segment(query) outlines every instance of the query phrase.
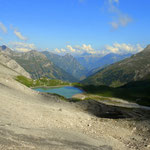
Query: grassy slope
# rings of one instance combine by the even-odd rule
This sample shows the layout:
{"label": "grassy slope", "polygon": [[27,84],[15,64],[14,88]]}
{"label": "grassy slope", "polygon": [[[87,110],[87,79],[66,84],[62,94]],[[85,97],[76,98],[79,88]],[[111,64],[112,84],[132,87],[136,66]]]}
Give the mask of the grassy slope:
{"label": "grassy slope", "polygon": [[94,94],[109,97],[114,97],[124,99],[130,101],[135,102],[142,105],[149,106],[150,106],[150,80],[143,80],[145,81],[141,81],[131,82],[123,86],[116,88],[106,86],[102,86],[86,85],[81,86],[81,88],[85,91],[90,94]]}
{"label": "grassy slope", "polygon": [[16,80],[25,85],[28,87],[37,87],[52,86],[71,85],[76,86],[81,88],[86,92],[90,94],[101,95],[99,96],[110,97],[114,97],[119,98],[130,101],[135,102],[141,105],[150,106],[150,80],[138,81],[129,83],[121,87],[116,88],[105,86],[84,85],[83,85],[76,83],[72,83],[66,82],[59,80],[50,79],[46,78],[46,77],[35,80],[29,79],[23,76],[18,76],[17,75]]}
{"label": "grassy slope", "polygon": [[27,86],[28,87],[33,87],[48,86],[57,86],[66,85],[70,85],[70,83],[68,82],[60,81],[62,80],[49,79],[45,77],[35,80],[30,79],[23,76],[17,76],[16,79],[17,81]]}

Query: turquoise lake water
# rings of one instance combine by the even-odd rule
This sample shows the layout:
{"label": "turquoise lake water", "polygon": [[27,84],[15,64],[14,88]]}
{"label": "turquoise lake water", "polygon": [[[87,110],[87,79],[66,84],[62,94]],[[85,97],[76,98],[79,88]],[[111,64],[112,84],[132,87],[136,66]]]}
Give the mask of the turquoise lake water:
{"label": "turquoise lake water", "polygon": [[78,88],[69,86],[65,86],[63,87],[57,87],[53,88],[55,87],[51,88],[35,88],[34,90],[41,92],[52,93],[58,94],[63,96],[67,98],[70,98],[74,95],[79,94],[84,92]]}

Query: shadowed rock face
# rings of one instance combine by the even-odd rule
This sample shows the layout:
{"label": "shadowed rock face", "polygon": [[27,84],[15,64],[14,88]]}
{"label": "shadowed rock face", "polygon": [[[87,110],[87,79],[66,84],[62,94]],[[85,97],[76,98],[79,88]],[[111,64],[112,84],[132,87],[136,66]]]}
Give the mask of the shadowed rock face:
{"label": "shadowed rock face", "polygon": [[57,66],[61,68],[66,71],[66,72],[70,74],[79,80],[80,80],[81,77],[86,75],[87,73],[87,69],[84,68],[72,55],[68,54],[67,54],[64,56],[62,56],[55,54],[52,53],[47,51],[43,51],[45,52],[42,52],[45,56]]}
{"label": "shadowed rock face", "polygon": [[97,116],[95,117],[104,118],[113,119],[117,119],[132,118],[132,117],[129,112],[128,112],[124,110],[119,107],[103,104],[97,101],[93,100],[85,100],[87,101],[83,101],[77,102],[77,106],[78,104],[80,108],[81,107],[84,110],[91,114]]}

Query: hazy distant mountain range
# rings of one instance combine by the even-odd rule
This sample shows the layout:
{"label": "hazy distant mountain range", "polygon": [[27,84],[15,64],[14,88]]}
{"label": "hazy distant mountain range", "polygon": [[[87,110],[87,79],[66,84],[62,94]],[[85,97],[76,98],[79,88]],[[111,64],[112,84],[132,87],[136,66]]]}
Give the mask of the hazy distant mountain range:
{"label": "hazy distant mountain range", "polygon": [[131,53],[125,54],[118,54],[114,53],[110,53],[108,54],[103,56],[99,55],[85,54],[84,54],[81,56],[76,57],[76,58],[79,62],[82,65],[87,69],[89,70],[87,71],[97,70],[95,69],[101,68],[108,65],[116,62],[131,56],[132,55]]}
{"label": "hazy distant mountain range", "polygon": [[112,86],[114,87],[123,85],[129,82],[134,81],[150,79],[150,45],[148,45],[143,51],[134,55],[129,58],[123,60],[114,64],[110,65],[109,66],[102,69],[93,75],[81,82],[85,84],[101,85],[105,85]]}
{"label": "hazy distant mountain range", "polygon": [[[47,51],[41,52],[34,50],[27,52],[21,52],[13,51],[9,48],[4,45],[0,47],[0,51],[4,52],[2,53],[14,60],[30,74],[33,79],[36,79],[42,77],[47,77],[51,79],[58,79],[71,82],[76,82],[80,81],[97,72],[103,68],[109,65],[128,57],[132,55],[130,54],[117,54],[111,53],[104,56],[98,55],[94,55],[86,53],[82,54],[81,56],[77,56],[73,57],[72,55],[68,54],[67,54],[63,56],[52,53]],[[86,79],[88,80],[83,81],[85,84],[90,78]]]}
{"label": "hazy distant mountain range", "polygon": [[132,55],[131,53],[125,54],[119,54],[111,53],[104,56],[98,55],[94,55],[87,53],[82,54],[81,56],[77,56],[73,57],[72,55],[68,54],[67,54],[63,56],[58,55],[51,52],[45,51],[43,52],[42,52],[45,56],[57,66],[61,68],[76,78],[80,80],[81,80],[94,73],[98,71],[102,68],[108,65],[116,62],[131,56]]}

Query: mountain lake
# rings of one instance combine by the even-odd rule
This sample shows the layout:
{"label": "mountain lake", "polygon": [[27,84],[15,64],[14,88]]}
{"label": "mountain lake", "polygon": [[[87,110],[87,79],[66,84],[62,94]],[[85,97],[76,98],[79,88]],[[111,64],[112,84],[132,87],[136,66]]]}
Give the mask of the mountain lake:
{"label": "mountain lake", "polygon": [[67,98],[70,98],[74,95],[79,94],[84,92],[80,89],[76,87],[70,86],[64,86],[62,87],[52,87],[44,88],[42,87],[38,88],[34,88],[34,90],[41,92],[52,93],[57,94],[63,96]]}

